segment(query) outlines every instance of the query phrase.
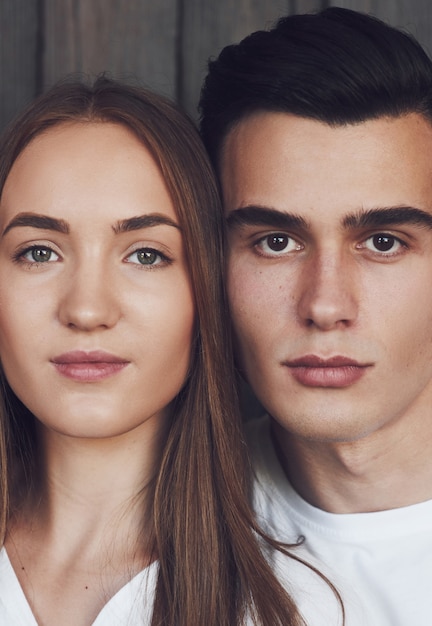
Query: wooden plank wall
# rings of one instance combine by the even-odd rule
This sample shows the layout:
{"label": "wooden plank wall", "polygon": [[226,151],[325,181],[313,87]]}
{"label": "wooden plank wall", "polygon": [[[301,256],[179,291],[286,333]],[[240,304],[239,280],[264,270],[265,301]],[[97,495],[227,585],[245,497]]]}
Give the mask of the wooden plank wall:
{"label": "wooden plank wall", "polygon": [[316,10],[332,4],[369,12],[415,34],[426,47],[432,51],[432,3],[428,0],[340,0],[333,2],[326,0],[16,0],[0,0],[0,129],[26,102],[67,73],[95,74],[105,70],[115,77],[134,79],[179,101],[194,116],[200,88],[208,58],[217,54],[222,47],[259,28],[265,28],[282,15]]}

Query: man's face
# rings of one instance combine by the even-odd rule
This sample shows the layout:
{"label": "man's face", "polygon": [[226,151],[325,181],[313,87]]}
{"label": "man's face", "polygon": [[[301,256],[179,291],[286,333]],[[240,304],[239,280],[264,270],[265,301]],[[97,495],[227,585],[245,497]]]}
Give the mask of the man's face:
{"label": "man's face", "polygon": [[429,417],[432,404],[432,125],[416,114],[395,119],[383,118],[355,125],[336,127],[282,113],[259,113],[242,121],[228,135],[222,156],[221,175],[230,239],[228,286],[240,366],[262,404],[286,430],[303,437],[327,441],[353,441],[397,423],[411,427]]}

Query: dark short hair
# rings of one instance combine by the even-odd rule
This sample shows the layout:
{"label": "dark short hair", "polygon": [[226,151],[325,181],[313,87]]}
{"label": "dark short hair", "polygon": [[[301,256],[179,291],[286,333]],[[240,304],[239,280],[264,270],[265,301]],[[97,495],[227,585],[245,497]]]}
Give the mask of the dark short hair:
{"label": "dark short hair", "polygon": [[203,86],[200,103],[202,136],[213,161],[217,163],[222,143],[230,130],[238,121],[259,110],[285,112],[335,125],[359,122],[383,116],[397,117],[410,112],[416,112],[432,120],[432,62],[418,42],[410,35],[366,14],[334,7],[315,14],[293,15],[280,19],[272,30],[254,32],[238,44],[225,47],[217,59],[210,61],[208,74]]}

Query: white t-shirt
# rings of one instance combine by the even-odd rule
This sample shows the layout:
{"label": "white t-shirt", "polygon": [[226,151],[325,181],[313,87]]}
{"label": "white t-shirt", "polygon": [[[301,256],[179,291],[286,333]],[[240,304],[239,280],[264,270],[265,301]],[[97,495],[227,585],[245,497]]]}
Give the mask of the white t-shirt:
{"label": "white t-shirt", "polygon": [[[282,541],[293,542],[302,535],[305,539],[303,545],[293,551],[317,567],[335,584],[342,596],[346,612],[346,626],[432,626],[432,501],[382,512],[351,514],[331,514],[310,505],[295,492],[288,481],[277,458],[270,436],[270,425],[267,417],[249,422],[247,426],[256,476],[254,487],[254,505],[260,520],[267,532]],[[304,574],[299,575],[298,566],[293,567],[290,558],[278,555],[274,558],[276,566],[286,581],[291,584],[293,594],[310,626],[333,626],[341,622],[326,613],[329,607],[334,607],[334,598],[330,590],[324,596],[321,587],[319,596],[314,597]],[[317,610],[317,604],[321,605],[321,616]]]}
{"label": "white t-shirt", "polygon": [[[158,569],[158,564],[155,562],[137,575],[114,595],[103,608],[94,622],[92,626],[147,626],[151,624],[155,588]],[[30,607],[11,564],[5,549],[0,549],[0,626],[38,626]]]}

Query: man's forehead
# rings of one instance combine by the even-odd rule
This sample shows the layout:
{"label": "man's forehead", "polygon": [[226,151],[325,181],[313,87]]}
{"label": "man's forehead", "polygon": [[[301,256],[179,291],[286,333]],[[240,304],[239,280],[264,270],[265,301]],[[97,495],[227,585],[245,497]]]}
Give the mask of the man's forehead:
{"label": "man's forehead", "polygon": [[351,224],[356,213],[379,209],[404,207],[422,210],[427,213],[432,212],[432,126],[421,115],[412,114],[399,118],[382,118],[355,125],[333,128],[326,124],[281,113],[261,113],[247,118],[230,131],[225,143],[221,163],[221,180],[225,207],[228,212],[247,206],[271,207],[283,212],[304,215],[304,210],[330,212],[337,209],[340,215],[350,215]]}
{"label": "man's forehead", "polygon": [[288,112],[257,110],[244,116],[233,124],[223,141],[220,154],[220,163],[222,167],[234,157],[248,158],[249,146],[260,146],[262,151],[270,150],[274,147],[284,152],[284,145],[291,150],[307,143],[324,149],[327,144],[329,151],[333,146],[329,145],[329,140],[334,143],[339,139],[342,144],[350,140],[357,142],[360,138],[364,141],[380,142],[382,138],[393,135],[399,137],[404,134],[408,137],[418,132],[429,135],[432,141],[432,122],[420,114],[413,112],[397,117],[384,116],[366,120],[357,123],[335,124],[310,118],[302,117]]}

